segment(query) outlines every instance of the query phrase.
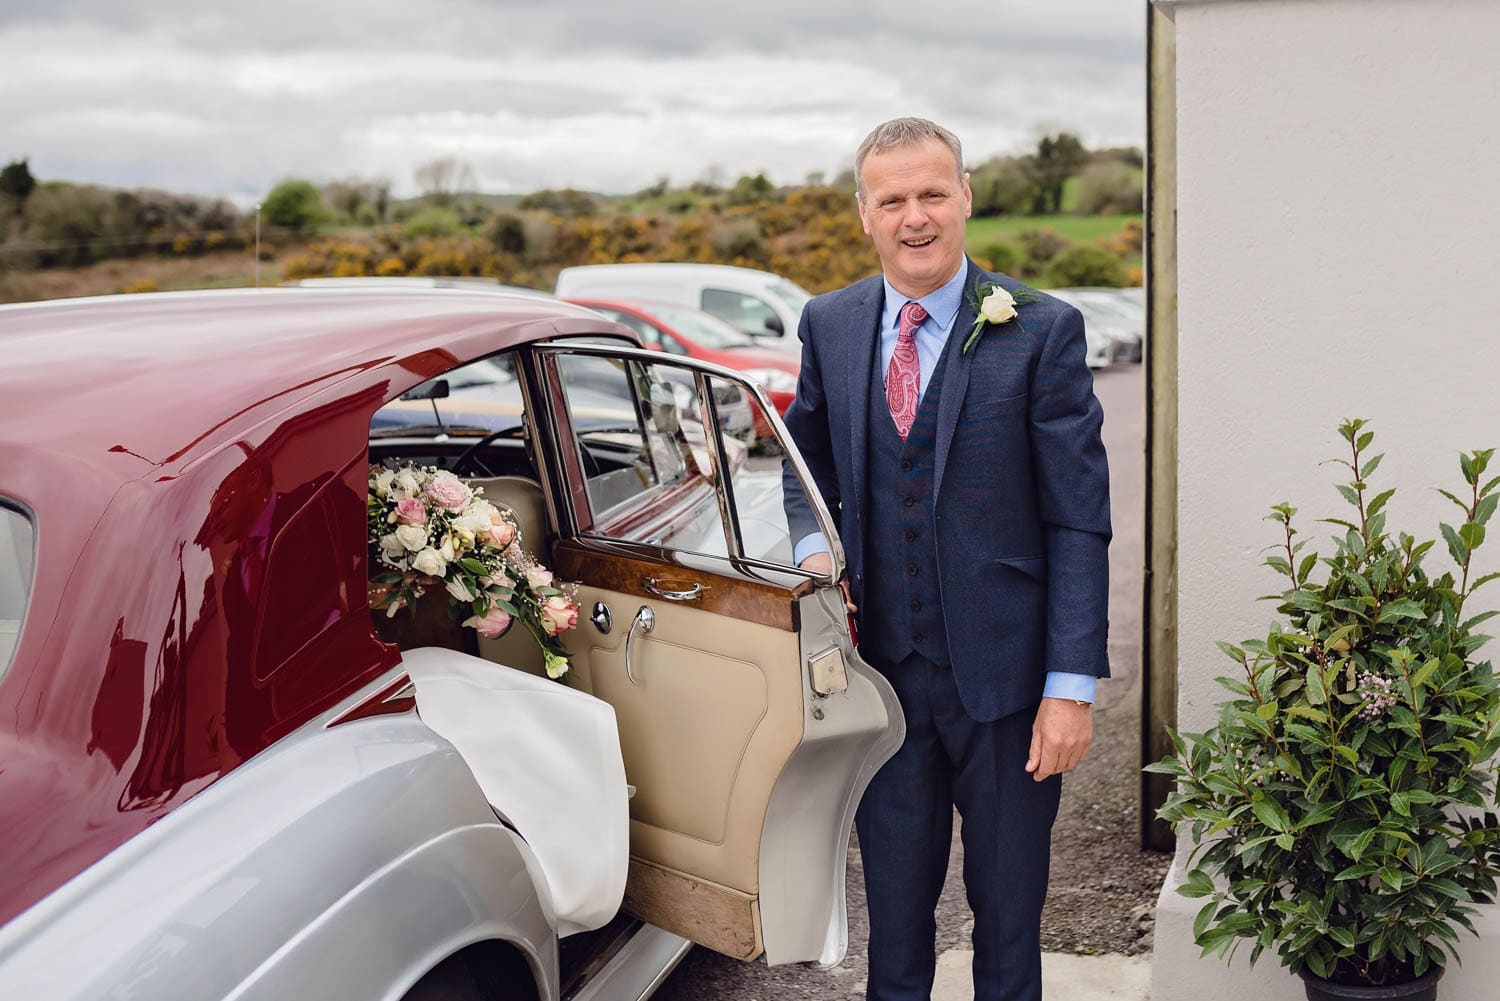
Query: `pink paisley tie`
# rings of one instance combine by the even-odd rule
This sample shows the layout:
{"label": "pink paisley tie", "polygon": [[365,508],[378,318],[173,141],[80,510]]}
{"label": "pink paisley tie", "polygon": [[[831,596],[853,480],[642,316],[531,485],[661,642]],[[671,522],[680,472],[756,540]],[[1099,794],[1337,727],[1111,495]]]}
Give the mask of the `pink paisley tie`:
{"label": "pink paisley tie", "polygon": [[920,393],[920,370],[915,338],[916,331],[929,314],[918,302],[909,301],[900,309],[897,342],[885,377],[885,390],[889,409],[899,435],[905,441],[915,419]]}

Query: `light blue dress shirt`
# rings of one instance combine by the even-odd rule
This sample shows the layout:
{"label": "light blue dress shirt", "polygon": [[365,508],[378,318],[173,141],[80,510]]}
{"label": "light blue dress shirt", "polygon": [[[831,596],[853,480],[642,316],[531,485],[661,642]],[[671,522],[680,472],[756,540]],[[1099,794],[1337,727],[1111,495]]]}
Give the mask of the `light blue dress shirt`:
{"label": "light blue dress shirt", "polygon": [[[917,301],[928,313],[927,319],[916,329],[915,340],[919,363],[919,393],[924,396],[938,361],[946,345],[963,298],[968,263],[966,258],[947,283]],[[880,330],[879,348],[882,372],[888,371],[899,335],[899,313],[909,299],[884,280],[885,298]],[[1063,672],[1047,672],[1043,696],[1091,702],[1095,700],[1097,679],[1091,675]],[[794,547],[794,560],[799,565],[809,556],[830,550],[824,533],[815,533],[801,539]]]}

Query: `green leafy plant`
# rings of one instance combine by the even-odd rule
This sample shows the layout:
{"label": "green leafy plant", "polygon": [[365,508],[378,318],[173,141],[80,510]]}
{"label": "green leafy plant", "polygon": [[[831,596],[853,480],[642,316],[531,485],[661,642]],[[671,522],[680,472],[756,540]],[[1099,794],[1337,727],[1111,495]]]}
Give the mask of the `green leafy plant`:
{"label": "green leafy plant", "polygon": [[1194,937],[1205,953],[1224,955],[1246,939],[1252,941],[1251,962],[1272,948],[1287,968],[1346,985],[1382,985],[1415,980],[1456,954],[1460,927],[1472,933],[1473,904],[1493,899],[1500,856],[1500,824],[1495,815],[1494,755],[1500,748],[1500,677],[1474,654],[1488,638],[1473,631],[1492,611],[1465,617],[1472,593],[1500,575],[1472,576],[1472,558],[1500,501],[1500,477],[1484,480],[1493,449],[1461,455],[1463,494],[1441,492],[1463,512],[1460,525],[1440,528],[1455,569],[1431,573],[1424,564],[1436,543],[1387,530],[1386,507],[1395,490],[1373,492],[1368,484],[1383,456],[1367,454],[1374,436],[1358,419],[1340,425],[1352,480],[1336,488],[1355,511],[1349,519],[1324,519],[1337,528],[1331,556],[1305,551],[1289,504],[1271,508],[1283,538],[1264,564],[1285,578],[1286,589],[1274,596],[1280,617],[1264,638],[1219,646],[1240,668],[1238,676],[1218,679],[1231,694],[1208,732],[1172,734],[1176,753],[1147,768],[1179,781],[1157,816],[1189,831],[1195,846],[1180,894],[1206,899],[1193,924]]}

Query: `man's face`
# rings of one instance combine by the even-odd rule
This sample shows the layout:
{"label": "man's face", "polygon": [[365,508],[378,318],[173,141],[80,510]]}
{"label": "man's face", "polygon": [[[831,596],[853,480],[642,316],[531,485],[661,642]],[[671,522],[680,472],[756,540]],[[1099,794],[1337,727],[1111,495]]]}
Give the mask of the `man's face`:
{"label": "man's face", "polygon": [[967,173],[961,179],[951,150],[935,139],[918,144],[869,155],[862,164],[859,210],[864,232],[873,239],[885,276],[893,287],[908,297],[919,298],[944,285],[955,274],[964,255],[965,222],[971,213],[972,199]]}

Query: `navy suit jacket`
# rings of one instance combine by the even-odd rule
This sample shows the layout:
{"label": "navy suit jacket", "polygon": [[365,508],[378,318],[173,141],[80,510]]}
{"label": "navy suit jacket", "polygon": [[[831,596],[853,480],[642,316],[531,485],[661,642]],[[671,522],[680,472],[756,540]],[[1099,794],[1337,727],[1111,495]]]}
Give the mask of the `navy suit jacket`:
{"label": "navy suit jacket", "polygon": [[[968,353],[960,352],[976,317],[972,294],[976,281],[993,281],[1010,291],[1025,287],[1014,279],[982,270],[969,260],[965,295],[945,349],[948,364],[939,399],[932,528],[938,552],[938,574],[952,668],[967,713],[983,722],[1038,704],[1049,670],[1107,677],[1108,545],[1111,537],[1107,462],[1100,434],[1102,413],[1085,360],[1084,324],[1076,308],[1048,296],[1020,307],[1018,320],[987,326]],[[846,555],[852,599],[859,606],[866,590],[863,509],[870,485],[866,476],[869,394],[884,300],[884,284],[878,275],[809,301],[801,317],[802,365],[795,399],[784,420],[837,524]],[[787,515],[794,541],[820,530],[789,466],[785,475]]]}

